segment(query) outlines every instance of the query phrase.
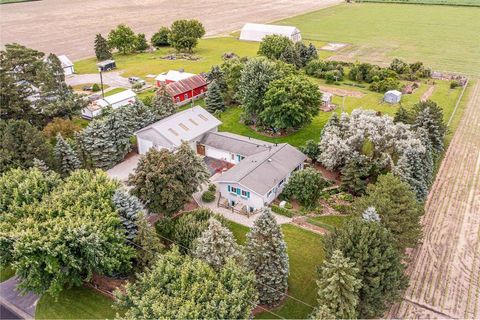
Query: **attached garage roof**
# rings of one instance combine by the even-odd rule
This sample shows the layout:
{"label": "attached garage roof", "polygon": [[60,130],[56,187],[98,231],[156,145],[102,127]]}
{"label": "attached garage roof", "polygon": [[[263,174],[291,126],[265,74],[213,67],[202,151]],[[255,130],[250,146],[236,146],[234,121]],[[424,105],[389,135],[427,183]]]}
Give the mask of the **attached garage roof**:
{"label": "attached garage roof", "polygon": [[201,144],[218,149],[245,156],[249,156],[266,150],[274,144],[267,142],[231,133],[227,132],[209,132],[204,136],[200,142]]}
{"label": "attached garage roof", "polygon": [[195,89],[206,85],[207,84],[205,79],[200,75],[194,75],[192,76],[187,78],[179,81],[170,83],[166,85],[166,90],[172,97],[191,91]]}
{"label": "attached garage roof", "polygon": [[220,175],[216,180],[217,182],[232,183],[238,183],[260,195],[264,195],[279,183],[282,179],[296,168],[299,164],[306,160],[306,156],[296,148],[286,144],[274,145],[259,153],[246,158],[234,167]]}
{"label": "attached garage roof", "polygon": [[263,37],[267,35],[282,35],[287,37],[294,41],[301,41],[300,30],[293,26],[286,26],[278,25],[264,24],[246,23],[242,29],[241,28],[240,40],[255,41],[262,41]]}
{"label": "attached garage roof", "polygon": [[140,138],[151,141],[157,146],[169,149],[173,149],[179,146],[184,141],[190,141],[211,130],[219,126],[221,122],[211,114],[201,107],[197,106],[178,113],[154,123],[142,129],[138,130],[135,134]]}

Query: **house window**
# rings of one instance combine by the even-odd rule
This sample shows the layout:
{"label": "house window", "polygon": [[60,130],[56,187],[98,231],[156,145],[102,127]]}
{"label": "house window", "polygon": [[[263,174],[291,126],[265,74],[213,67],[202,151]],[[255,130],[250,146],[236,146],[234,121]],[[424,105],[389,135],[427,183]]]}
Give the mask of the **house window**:
{"label": "house window", "polygon": [[285,178],[283,179],[279,182],[278,187],[281,187],[284,183],[286,179]]}
{"label": "house window", "polygon": [[237,154],[237,161],[239,162],[245,158],[244,156]]}
{"label": "house window", "polygon": [[188,99],[188,94],[184,94],[184,99]]}
{"label": "house window", "polygon": [[231,160],[235,160],[235,155],[233,154],[231,154]]}
{"label": "house window", "polygon": [[269,198],[272,194],[274,190],[273,188],[272,190],[270,190],[267,194],[267,198]]}
{"label": "house window", "polygon": [[239,188],[228,185],[228,187],[227,187],[229,192],[236,195],[236,194],[240,194],[240,190]]}
{"label": "house window", "polygon": [[177,103],[180,102],[180,98],[178,97],[176,97],[175,100]]}
{"label": "house window", "polygon": [[249,191],[241,190],[241,196],[244,198],[250,198],[250,193]]}

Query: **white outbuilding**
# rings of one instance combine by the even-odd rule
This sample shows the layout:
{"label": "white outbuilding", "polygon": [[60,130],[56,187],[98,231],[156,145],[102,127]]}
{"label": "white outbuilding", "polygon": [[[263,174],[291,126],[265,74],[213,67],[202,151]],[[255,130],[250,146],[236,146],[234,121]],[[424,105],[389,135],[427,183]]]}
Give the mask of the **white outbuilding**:
{"label": "white outbuilding", "polygon": [[299,29],[293,26],[287,26],[264,24],[246,23],[241,30],[240,36],[240,40],[249,41],[255,41],[260,42],[265,36],[270,35],[281,35],[289,38],[294,42],[301,41],[301,34]]}
{"label": "white outbuilding", "polygon": [[389,90],[391,91],[387,91],[384,96],[384,100],[386,103],[395,104],[400,102],[401,100],[402,94],[400,91],[396,90]]}
{"label": "white outbuilding", "polygon": [[60,60],[62,67],[64,71],[65,77],[74,73],[74,65],[72,61],[65,55],[59,55],[58,58]]}
{"label": "white outbuilding", "polygon": [[90,105],[82,110],[82,115],[84,118],[91,119],[101,114],[103,108],[110,106],[114,109],[135,103],[136,99],[136,93],[129,89],[121,92],[92,102]]}

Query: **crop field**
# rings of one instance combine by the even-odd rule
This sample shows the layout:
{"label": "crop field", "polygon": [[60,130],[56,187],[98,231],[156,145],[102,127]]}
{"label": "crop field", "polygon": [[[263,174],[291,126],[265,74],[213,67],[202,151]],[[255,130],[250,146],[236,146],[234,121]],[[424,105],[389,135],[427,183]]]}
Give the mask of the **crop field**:
{"label": "crop field", "polygon": [[461,6],[480,6],[480,2],[477,0],[356,0],[356,2],[368,2],[375,3],[373,2],[382,3],[392,3],[413,4],[436,5],[440,5]]}
{"label": "crop field", "polygon": [[478,82],[472,90],[471,97],[458,129],[455,133],[442,163],[426,204],[426,212],[423,219],[424,229],[424,242],[411,254],[412,262],[408,271],[410,275],[410,285],[401,304],[392,308],[390,316],[396,318],[461,318],[478,319],[480,315],[480,160],[480,83]]}
{"label": "crop field", "polygon": [[276,23],[296,26],[302,31],[303,39],[331,42],[350,43],[349,47],[339,51],[331,58],[336,60],[353,61],[357,60],[381,64],[389,63],[394,57],[402,58],[410,62],[421,60],[428,66],[436,70],[460,72],[480,77],[480,8],[455,6],[422,6],[403,4],[359,3],[361,4],[345,4],[290,18],[282,20]]}

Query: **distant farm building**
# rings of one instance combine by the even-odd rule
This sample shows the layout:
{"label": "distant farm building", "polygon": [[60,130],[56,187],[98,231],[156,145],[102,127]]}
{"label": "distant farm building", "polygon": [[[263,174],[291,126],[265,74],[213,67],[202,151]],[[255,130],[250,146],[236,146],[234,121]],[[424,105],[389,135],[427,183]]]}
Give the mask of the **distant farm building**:
{"label": "distant farm building", "polygon": [[82,115],[84,118],[91,119],[101,114],[103,108],[110,106],[114,109],[135,103],[136,99],[136,94],[131,90],[126,90],[121,92],[92,102],[89,106],[82,110]]}
{"label": "distant farm building", "polygon": [[174,82],[176,82],[193,76],[196,74],[189,73],[182,70],[176,71],[178,70],[170,70],[170,71],[162,73],[155,78],[157,87]]}
{"label": "distant farm building", "polygon": [[98,69],[103,72],[105,71],[109,71],[116,68],[116,64],[114,60],[107,60],[100,62],[96,64]]}
{"label": "distant farm building", "polygon": [[400,91],[396,90],[389,90],[391,91],[387,91],[384,96],[384,100],[386,103],[395,104],[400,102],[401,100],[402,94]]}
{"label": "distant farm building", "polygon": [[65,76],[66,76],[70,75],[74,73],[74,65],[70,59],[65,55],[59,55],[58,58],[60,60],[62,68],[63,68]]}
{"label": "distant farm building", "polygon": [[179,81],[173,82],[166,85],[166,90],[172,98],[177,105],[183,105],[187,103],[192,100],[199,98],[203,96],[207,90],[207,83],[203,76],[199,75],[194,75]]}
{"label": "distant farm building", "polygon": [[301,41],[301,35],[300,30],[295,27],[291,26],[284,26],[276,25],[262,24],[246,23],[241,30],[240,36],[240,40],[249,41],[255,41],[260,42],[265,36],[270,35],[279,35],[287,37],[294,42]]}
{"label": "distant farm building", "polygon": [[322,104],[324,107],[328,107],[332,102],[332,100],[333,94],[331,93],[326,92],[322,92],[322,96],[321,101],[322,99]]}

